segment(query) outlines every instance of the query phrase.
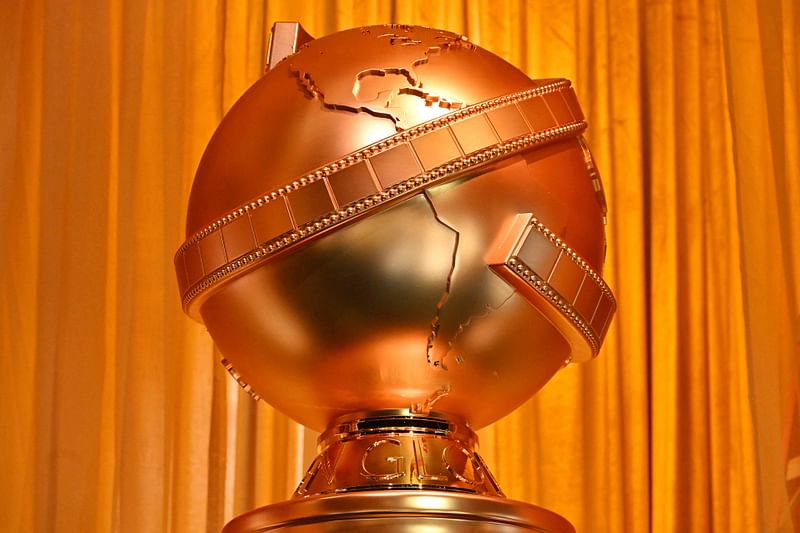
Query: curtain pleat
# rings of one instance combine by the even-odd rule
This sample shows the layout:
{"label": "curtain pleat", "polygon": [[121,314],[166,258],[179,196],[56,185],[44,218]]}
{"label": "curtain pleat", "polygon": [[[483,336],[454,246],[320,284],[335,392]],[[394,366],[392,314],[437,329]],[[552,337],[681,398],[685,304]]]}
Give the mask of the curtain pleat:
{"label": "curtain pleat", "polygon": [[207,141],[228,108],[262,74],[269,29],[276,20],[297,20],[315,37],[358,25],[398,21],[458,31],[537,78],[572,78],[590,126],[587,135],[603,179],[609,205],[607,278],[620,307],[599,358],[565,368],[536,396],[506,418],[480,432],[482,453],[509,497],[545,506],[565,516],[582,532],[789,532],[800,526],[800,39],[800,12],[795,0],[545,0],[422,0],[218,1],[31,0],[0,5],[0,231],[0,523],[11,532],[217,532],[234,515],[288,497],[315,453],[315,434],[241,391],[219,363],[220,356],[203,327],[182,315],[170,258],[183,239],[184,216],[193,174]]}
{"label": "curtain pleat", "polygon": [[800,22],[796,3],[729,0],[724,3],[724,37],[727,69],[726,78],[730,99],[729,108],[736,176],[736,198],[740,217],[741,293],[744,312],[743,343],[750,368],[748,376],[754,417],[754,436],[757,449],[758,493],[762,527],[766,530],[789,530],[800,527],[800,420],[798,415],[800,364],[800,302],[798,298],[800,218],[800,165],[798,159],[800,116],[798,109],[799,88],[797,47]]}

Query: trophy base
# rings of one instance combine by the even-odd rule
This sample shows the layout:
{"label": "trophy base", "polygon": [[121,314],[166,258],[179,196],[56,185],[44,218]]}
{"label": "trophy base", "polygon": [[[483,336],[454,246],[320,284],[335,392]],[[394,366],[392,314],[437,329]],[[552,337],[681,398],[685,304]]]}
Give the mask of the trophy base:
{"label": "trophy base", "polygon": [[464,421],[441,413],[420,413],[397,409],[346,415],[333,421],[319,439],[320,454],[316,458],[290,500],[260,508],[235,518],[225,526],[222,533],[250,533],[276,531],[297,533],[378,531],[382,533],[427,532],[521,532],[574,533],[574,529],[568,521],[551,511],[525,503],[506,499],[477,450],[477,437]]}
{"label": "trophy base", "polygon": [[223,528],[222,533],[249,533],[278,531],[282,533],[343,532],[381,531],[381,533],[462,532],[495,532],[508,533],[537,531],[543,533],[575,533],[573,526],[560,515],[533,505],[498,497],[427,490],[376,490],[370,491],[320,495],[286,501],[256,509],[232,520]]}
{"label": "trophy base", "polygon": [[407,410],[396,409],[346,415],[333,421],[319,439],[320,451],[292,497],[298,499],[317,495],[382,490],[433,490],[503,497],[502,492],[477,450],[477,436],[464,421],[441,413],[418,414]]}

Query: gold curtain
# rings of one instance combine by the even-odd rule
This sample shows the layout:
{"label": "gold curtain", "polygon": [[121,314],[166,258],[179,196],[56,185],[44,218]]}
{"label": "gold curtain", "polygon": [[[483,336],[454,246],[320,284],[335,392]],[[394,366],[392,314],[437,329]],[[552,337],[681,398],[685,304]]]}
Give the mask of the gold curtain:
{"label": "gold curtain", "polygon": [[195,166],[221,115],[261,73],[269,27],[276,20],[299,20],[313,36],[367,23],[400,22],[445,28],[463,33],[536,77],[571,77],[590,122],[589,139],[603,176],[610,205],[608,279],[621,303],[604,352],[593,362],[567,367],[529,403],[481,434],[483,452],[509,496],[542,505],[563,514],[583,532],[791,531],[800,525],[800,410],[798,391],[800,345],[800,9],[795,0],[522,0],[292,1],[29,0],[0,5],[0,333],[0,529],[11,532],[217,532],[235,513],[287,497],[313,454],[314,436],[267,406],[254,404],[224,373],[207,333],[181,314],[170,258],[182,239],[183,215]]}

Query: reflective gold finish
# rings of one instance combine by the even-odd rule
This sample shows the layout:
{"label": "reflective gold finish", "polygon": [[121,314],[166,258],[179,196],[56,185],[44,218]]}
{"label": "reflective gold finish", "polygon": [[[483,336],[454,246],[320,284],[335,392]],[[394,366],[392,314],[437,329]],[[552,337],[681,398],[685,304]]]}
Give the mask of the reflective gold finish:
{"label": "reflective gold finish", "polygon": [[298,533],[343,533],[379,531],[383,533],[554,533],[574,533],[574,528],[559,515],[532,505],[500,498],[435,491],[416,491],[401,490],[327,495],[285,502],[258,509],[237,517],[225,526],[222,533],[251,533],[271,531]]}
{"label": "reflective gold finish", "polygon": [[[499,419],[530,397],[566,363],[596,356],[615,310],[615,299],[602,279],[606,206],[600,179],[582,134],[587,125],[568,80],[532,80],[509,64],[458,35],[425,28],[393,25],[353,29],[314,40],[292,22],[275,27],[267,72],[232,108],[211,140],[197,171],[187,218],[187,238],[174,259],[185,311],[205,324],[226,359],[225,365],[241,385],[298,421],[323,432],[319,455],[295,494],[299,501],[266,508],[232,522],[225,531],[260,531],[275,527],[304,531],[313,523],[327,531],[354,530],[344,523],[385,524],[389,508],[394,531],[412,531],[421,515],[450,527],[490,523],[509,531],[543,522],[540,531],[570,531],[547,511],[500,499],[502,494],[479,455],[473,431]],[[420,511],[420,497],[443,507]]]}
{"label": "reflective gold finish", "polygon": [[320,451],[295,493],[295,498],[338,492],[410,488],[424,490],[444,490],[493,496],[503,496],[502,492],[477,451],[477,437],[464,422],[440,413],[418,415],[406,410],[397,410],[352,415],[335,420],[320,438]]}

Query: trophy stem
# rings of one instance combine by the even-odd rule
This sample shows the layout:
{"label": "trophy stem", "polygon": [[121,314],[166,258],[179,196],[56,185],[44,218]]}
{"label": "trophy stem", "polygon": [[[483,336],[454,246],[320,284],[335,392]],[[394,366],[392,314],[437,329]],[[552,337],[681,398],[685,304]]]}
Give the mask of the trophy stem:
{"label": "trophy stem", "polygon": [[252,533],[268,531],[299,533],[322,531],[333,533],[372,531],[411,533],[422,531],[437,531],[481,533],[495,532],[508,533],[538,531],[544,533],[575,533],[569,521],[551,511],[525,503],[506,499],[477,451],[477,437],[464,421],[439,413],[417,414],[407,410],[388,410],[347,415],[333,421],[319,439],[319,452],[291,500],[260,508],[238,517],[227,524],[222,533]]}
{"label": "trophy stem", "polygon": [[334,420],[319,439],[319,453],[294,494],[296,499],[315,495],[370,490],[426,489],[504,497],[502,492],[477,450],[478,438],[464,421],[439,413],[423,415],[404,410],[391,410],[348,415]]}

